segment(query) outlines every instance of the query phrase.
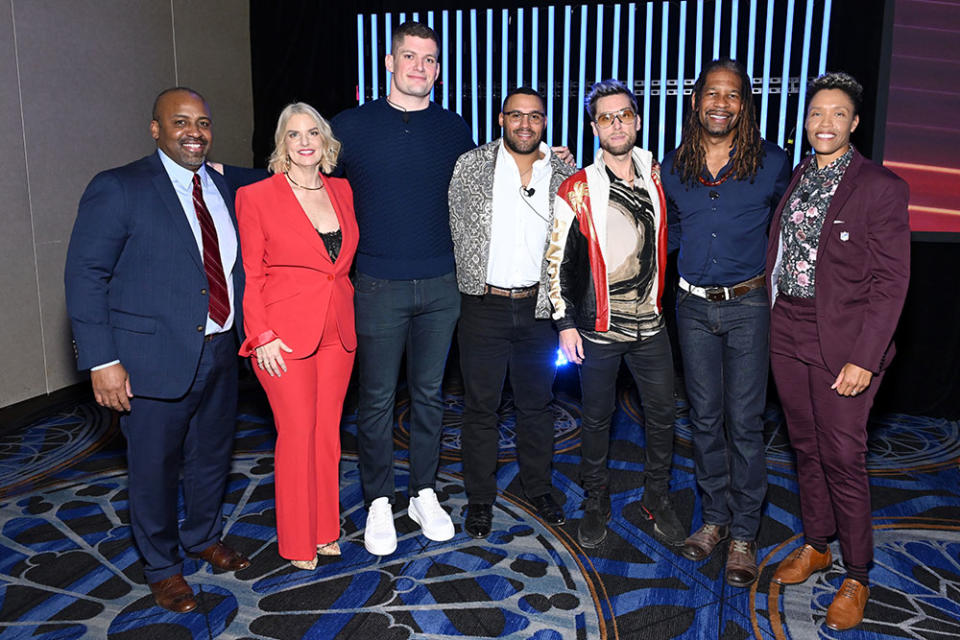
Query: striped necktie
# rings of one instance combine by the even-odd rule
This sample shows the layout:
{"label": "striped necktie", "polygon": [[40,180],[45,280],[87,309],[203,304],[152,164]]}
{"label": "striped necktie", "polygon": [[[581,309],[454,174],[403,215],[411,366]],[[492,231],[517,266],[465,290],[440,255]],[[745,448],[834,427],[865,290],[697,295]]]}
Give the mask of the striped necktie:
{"label": "striped necktie", "polygon": [[216,323],[223,326],[229,316],[230,310],[228,291],[221,261],[220,250],[216,229],[212,218],[204,202],[199,174],[195,173],[193,179],[193,202],[202,232],[203,261],[209,288],[209,316]]}

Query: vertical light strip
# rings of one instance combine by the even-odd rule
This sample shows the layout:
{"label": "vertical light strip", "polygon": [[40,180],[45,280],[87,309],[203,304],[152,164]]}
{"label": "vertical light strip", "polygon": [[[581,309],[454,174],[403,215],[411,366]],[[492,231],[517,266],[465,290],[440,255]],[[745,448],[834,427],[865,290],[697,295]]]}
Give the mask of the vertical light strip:
{"label": "vertical light strip", "polygon": [[456,92],[455,97],[456,112],[462,116],[463,112],[463,43],[462,45],[463,37],[462,10],[457,10],[455,16],[456,42],[457,47],[456,60],[456,69],[457,81],[454,88]]}
{"label": "vertical light strip", "polygon": [[[384,13],[385,41],[385,51],[384,55],[392,53],[392,17],[390,12]],[[392,74],[388,71],[386,72],[385,87],[385,95],[389,93],[392,81]]]}
{"label": "vertical light strip", "polygon": [[479,143],[480,139],[479,130],[479,102],[478,98],[479,88],[478,61],[477,15],[477,9],[470,9],[470,29],[471,83],[470,87],[471,97],[471,117],[473,136],[474,143]]}
{"label": "vertical light strip", "polygon": [[[442,10],[442,26],[443,54],[447,60],[452,60],[449,51],[449,14],[447,10]],[[448,87],[450,83],[449,78],[453,75],[448,71],[446,76],[446,80],[442,82],[442,104],[445,109],[449,109],[449,94]]]}
{"label": "vertical light strip", "polygon": [[[432,30],[434,27],[434,11],[427,11],[427,24]],[[431,89],[430,101],[434,101],[435,99],[436,83]],[[446,54],[445,48],[441,53],[441,57]],[[443,66],[441,63],[441,73],[443,73]]]}
{"label": "vertical light strip", "polygon": [[[603,33],[603,4],[598,4],[596,10],[596,37],[595,60],[595,71],[594,75],[597,82],[602,81]],[[594,157],[599,147],[599,139],[593,135],[593,149]],[[581,100],[581,113],[584,113],[583,105]]]}
{"label": "vertical light strip", "polygon": [[486,57],[485,80],[486,112],[487,116],[486,127],[486,141],[488,142],[493,139],[494,135],[493,114],[500,111],[494,106],[493,95],[493,9],[486,9]]}
{"label": "vertical light strip", "polygon": [[654,158],[661,158],[665,151],[667,87],[668,83],[667,68],[667,60],[669,36],[669,3],[662,3],[662,9],[660,46],[660,88],[658,122],[658,131],[657,146],[654,152]]}
{"label": "vertical light strip", "polygon": [[[531,69],[531,78],[530,85],[533,90],[539,92],[538,62],[539,56],[539,8],[532,8],[531,43],[532,54]],[[552,38],[552,34],[549,36]]]}
{"label": "vertical light strip", "polygon": [[619,53],[620,37],[621,15],[621,4],[615,4],[614,9],[612,37],[611,72],[611,77],[615,78],[619,78]]}
{"label": "vertical light strip", "polygon": [[818,75],[822,75],[826,72],[826,68],[828,47],[828,41],[831,17],[832,4],[832,0],[825,0],[824,7],[824,18],[823,16],[819,58]]}
{"label": "vertical light strip", "polygon": [[379,72],[377,64],[379,56],[377,33],[377,26],[378,18],[377,14],[371,14],[370,19],[370,35],[371,41],[370,46],[372,62],[371,67],[371,80],[372,78],[371,91],[372,99],[375,100],[379,98]]}
{"label": "vertical light strip", "polygon": [[564,39],[563,62],[562,89],[561,93],[562,107],[562,124],[560,145],[569,147],[569,103],[570,81],[570,47],[572,12],[572,7],[568,5],[564,7]]}
{"label": "vertical light strip", "polygon": [[[627,84],[631,91],[636,95],[635,82],[635,43],[636,21],[636,4],[631,2],[628,6],[628,32],[627,41],[628,45],[627,64]],[[645,122],[642,126],[646,126]]]}
{"label": "vertical light strip", "polygon": [[544,94],[546,99],[546,104],[548,124],[546,134],[546,143],[551,146],[553,138],[552,133],[554,128],[553,121],[555,97],[554,84],[554,68],[555,46],[555,7],[552,5],[547,8],[548,16],[547,35],[548,33],[547,74],[547,80]]}
{"label": "vertical light strip", "polygon": [[364,38],[364,25],[363,14],[357,14],[357,46],[358,74],[357,97],[359,106],[365,103],[365,88],[366,84],[365,75],[365,60],[364,49],[365,45]]}
{"label": "vertical light strip", "polygon": [[603,79],[602,74],[603,28],[604,17],[603,4],[598,4],[596,8],[596,33],[595,80],[599,81]]}
{"label": "vertical light strip", "polygon": [[398,25],[403,24],[406,20],[406,13],[401,11],[398,15]]}
{"label": "vertical light strip", "polygon": [[516,86],[523,86],[523,79],[524,75],[523,71],[524,47],[524,13],[522,8],[517,8],[516,51]]}
{"label": "vertical light strip", "polygon": [[730,16],[731,37],[730,46],[730,59],[737,59],[738,29],[739,7],[739,0],[732,0]]}
{"label": "vertical light strip", "polygon": [[771,54],[773,27],[774,0],[767,0],[766,25],[764,40],[764,57],[763,76],[761,96],[760,131],[763,137],[767,138],[768,98],[770,76]]}
{"label": "vertical light strip", "polygon": [[756,22],[757,0],[750,0],[749,18],[748,49],[746,65],[747,73],[753,82],[754,74],[755,43],[756,35]]}
{"label": "vertical light strip", "polygon": [[417,12],[413,12],[412,15],[412,21],[419,22],[419,13]]}
{"label": "vertical light strip", "polygon": [[681,0],[679,9],[680,13],[679,32],[679,51],[677,73],[677,103],[676,114],[674,147],[678,147],[681,141],[683,120],[683,113],[686,101],[684,89],[685,49],[686,45],[685,41],[687,9],[687,0]]}
{"label": "vertical light strip", "polygon": [[694,76],[699,78],[702,66],[703,40],[704,8],[704,0],[698,0],[697,7],[696,30],[695,63]]}
{"label": "vertical light strip", "polygon": [[778,145],[782,148],[784,145],[786,133],[785,129],[786,123],[787,102],[789,90],[789,78],[792,43],[792,37],[795,9],[795,0],[788,0],[786,22],[786,30],[784,44],[782,69],[781,78],[781,89],[779,105],[778,126]]}
{"label": "vertical light strip", "polygon": [[508,65],[509,43],[508,37],[509,19],[509,11],[503,8],[501,16],[501,100],[508,94]]}
{"label": "vertical light strip", "polygon": [[582,5],[580,15],[579,69],[577,99],[577,147],[576,157],[578,166],[584,166],[585,160],[583,153],[584,105],[586,78],[586,58],[587,36],[588,9],[587,5]]}
{"label": "vertical light strip", "polygon": [[645,35],[644,85],[643,110],[643,123],[646,123],[642,130],[642,147],[649,150],[649,129],[650,115],[650,108],[652,88],[652,47],[653,3],[647,3],[646,8]]}
{"label": "vertical light strip", "polygon": [[799,164],[804,137],[805,106],[807,85],[809,70],[809,54],[812,37],[812,16],[814,8],[814,0],[807,0],[805,12],[803,40],[797,114],[795,127],[793,165]]}
{"label": "vertical light strip", "polygon": [[722,0],[715,0],[714,23],[713,48],[712,59],[716,59],[720,57],[720,43],[721,33],[722,11]]}

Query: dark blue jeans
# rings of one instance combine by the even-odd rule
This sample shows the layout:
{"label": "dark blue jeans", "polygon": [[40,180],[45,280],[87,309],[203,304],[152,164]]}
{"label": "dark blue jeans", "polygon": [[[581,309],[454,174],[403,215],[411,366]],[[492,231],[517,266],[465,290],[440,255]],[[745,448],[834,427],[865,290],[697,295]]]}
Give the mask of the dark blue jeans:
{"label": "dark blue jeans", "polygon": [[460,299],[454,272],[439,277],[416,280],[384,280],[358,273],[356,285],[356,326],[358,342],[358,438],[360,475],[366,504],[382,496],[394,501],[393,444],[394,409],[400,365],[405,351],[407,358],[406,374],[410,399],[409,486],[410,495],[416,495],[422,488],[433,488],[438,465],[443,408],[441,389],[444,370],[452,336],[460,312]]}
{"label": "dark blue jeans", "polygon": [[683,361],[693,434],[696,478],[702,493],[702,516],[705,523],[731,526],[733,538],[747,540],[756,539],[767,486],[762,414],[765,406],[767,377],[769,368],[769,309],[767,291],[761,287],[729,301],[712,302],[678,290],[677,307],[678,333]]}

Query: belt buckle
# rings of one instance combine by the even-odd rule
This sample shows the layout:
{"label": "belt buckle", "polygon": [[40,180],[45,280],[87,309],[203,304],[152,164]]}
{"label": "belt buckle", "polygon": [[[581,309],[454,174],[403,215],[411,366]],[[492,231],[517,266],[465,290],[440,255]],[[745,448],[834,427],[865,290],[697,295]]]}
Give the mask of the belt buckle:
{"label": "belt buckle", "polygon": [[724,301],[728,299],[726,289],[722,287],[709,287],[704,289],[705,296],[707,300],[715,302],[720,301]]}

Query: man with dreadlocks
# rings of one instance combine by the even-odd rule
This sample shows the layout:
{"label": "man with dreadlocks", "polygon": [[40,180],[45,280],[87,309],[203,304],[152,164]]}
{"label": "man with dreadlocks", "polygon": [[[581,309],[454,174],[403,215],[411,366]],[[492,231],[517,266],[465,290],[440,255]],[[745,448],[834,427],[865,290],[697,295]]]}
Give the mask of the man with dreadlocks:
{"label": "man with dreadlocks", "polygon": [[769,315],[764,275],[767,230],[774,210],[789,181],[791,167],[785,151],[760,137],[749,78],[741,64],[724,58],[707,65],[695,83],[679,147],[666,155],[661,169],[668,206],[670,250],[679,248],[678,269],[680,276],[677,304],[678,333],[693,431],[696,476],[702,495],[702,527],[685,540],[681,554],[694,561],[706,559],[720,542],[730,537],[724,577],[731,586],[746,587],[757,579],[756,540],[766,487],[762,413],[765,405],[769,350]]}

